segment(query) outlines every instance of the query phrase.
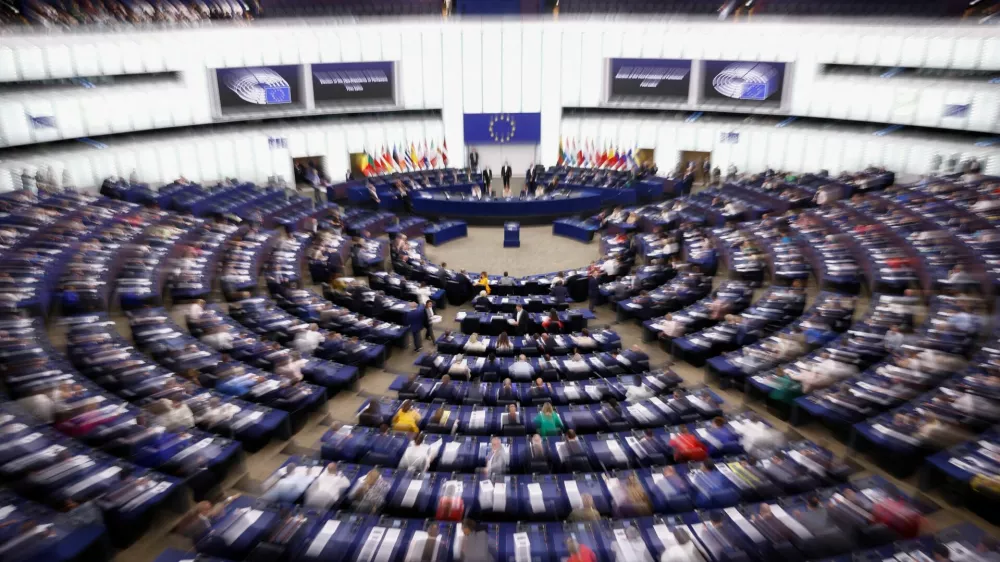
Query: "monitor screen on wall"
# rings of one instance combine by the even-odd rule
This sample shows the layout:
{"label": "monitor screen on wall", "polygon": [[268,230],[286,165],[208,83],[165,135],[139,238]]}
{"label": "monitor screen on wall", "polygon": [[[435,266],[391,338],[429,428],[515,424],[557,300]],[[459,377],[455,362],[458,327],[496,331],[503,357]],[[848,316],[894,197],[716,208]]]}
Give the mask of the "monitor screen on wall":
{"label": "monitor screen on wall", "polygon": [[686,102],[689,95],[692,64],[691,60],[657,59],[635,59],[613,58],[609,60],[609,101],[667,101]]}
{"label": "monitor screen on wall", "polygon": [[782,92],[784,85],[785,63],[771,62],[736,61],[712,61],[704,61],[702,100],[706,102],[735,101],[743,103],[754,103],[780,105],[782,100]]}
{"label": "monitor screen on wall", "polygon": [[395,104],[396,98],[395,63],[386,61],[376,62],[312,64],[311,75],[313,90],[313,98],[318,106],[341,104],[349,105],[366,104]]}
{"label": "monitor screen on wall", "polygon": [[217,89],[220,109],[223,114],[268,112],[270,111],[302,108],[301,77],[301,67],[297,65],[280,66],[225,68],[216,70]]}

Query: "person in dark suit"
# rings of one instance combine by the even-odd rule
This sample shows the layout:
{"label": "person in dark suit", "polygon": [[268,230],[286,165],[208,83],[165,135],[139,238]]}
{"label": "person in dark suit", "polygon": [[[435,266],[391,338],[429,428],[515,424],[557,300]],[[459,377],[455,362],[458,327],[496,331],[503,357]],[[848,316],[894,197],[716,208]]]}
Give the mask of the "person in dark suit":
{"label": "person in dark suit", "polygon": [[570,300],[570,296],[568,290],[562,282],[555,282],[550,290],[550,293],[553,298],[555,304],[562,304]]}
{"label": "person in dark suit", "polygon": [[451,402],[455,400],[458,390],[451,381],[451,377],[447,374],[442,376],[439,384],[433,389],[433,399],[438,400],[443,400],[446,402]]}
{"label": "person in dark suit", "polygon": [[493,175],[492,170],[488,167],[484,167],[482,174],[483,179],[486,191],[488,194],[491,190],[491,184]]}
{"label": "person in dark suit", "polygon": [[518,304],[516,307],[514,321],[515,319],[515,332],[519,335],[523,335],[527,329],[528,323],[528,313],[524,311],[522,305]]}
{"label": "person in dark suit", "polygon": [[478,171],[479,160],[479,156],[477,151],[475,148],[471,148],[469,155],[469,166],[472,172],[474,173]]}
{"label": "person in dark suit", "polygon": [[513,402],[517,402],[518,398],[512,386],[512,382],[510,378],[505,378],[501,387],[498,391],[497,401],[502,403]]}
{"label": "person in dark suit", "polygon": [[600,270],[597,270],[591,274],[588,280],[588,287],[589,309],[592,313],[595,308],[600,302]]}
{"label": "person in dark suit", "polygon": [[415,351],[420,351],[422,346],[420,336],[420,332],[424,329],[425,323],[425,314],[424,310],[419,309],[417,303],[411,301],[409,309],[405,316],[407,325],[411,333]]}
{"label": "person in dark suit", "polygon": [[489,298],[486,293],[486,291],[480,291],[479,295],[474,301],[474,307],[476,311],[486,312],[490,311],[491,305]]}
{"label": "person in dark suit", "polygon": [[534,190],[536,178],[535,173],[534,166],[529,166],[526,172],[525,179],[525,183],[522,189],[523,194],[526,190],[530,192]]}
{"label": "person in dark suit", "polygon": [[425,339],[429,341],[434,341],[435,338],[433,330],[433,323],[434,311],[433,307],[434,303],[432,300],[428,299],[425,304],[423,311],[423,316],[425,332]]}
{"label": "person in dark suit", "polygon": [[512,175],[512,169],[508,162],[505,162],[501,169],[501,176],[504,188],[509,188]]}

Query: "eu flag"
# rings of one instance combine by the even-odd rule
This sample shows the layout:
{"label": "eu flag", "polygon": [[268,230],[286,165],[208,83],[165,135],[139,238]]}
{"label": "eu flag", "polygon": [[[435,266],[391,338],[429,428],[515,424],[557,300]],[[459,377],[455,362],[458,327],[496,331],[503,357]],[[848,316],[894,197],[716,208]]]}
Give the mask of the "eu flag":
{"label": "eu flag", "polygon": [[466,144],[536,144],[540,142],[540,113],[479,113],[479,114],[464,114],[464,131]]}

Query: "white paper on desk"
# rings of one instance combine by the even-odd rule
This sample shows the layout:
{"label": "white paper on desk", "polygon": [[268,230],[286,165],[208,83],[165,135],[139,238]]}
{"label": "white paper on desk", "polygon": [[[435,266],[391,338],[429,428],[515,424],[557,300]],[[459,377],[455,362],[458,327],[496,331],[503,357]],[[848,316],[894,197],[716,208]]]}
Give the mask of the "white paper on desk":
{"label": "white paper on desk", "polygon": [[597,400],[601,398],[602,394],[596,385],[586,385],[583,390],[591,397]]}
{"label": "white paper on desk", "polygon": [[503,512],[506,508],[506,483],[502,482],[495,484],[493,488],[493,503],[492,507],[494,512]]}
{"label": "white paper on desk", "polygon": [[532,562],[530,543],[527,532],[516,532],[513,536],[515,551],[515,562]]}
{"label": "white paper on desk", "polygon": [[773,515],[794,533],[801,538],[809,538],[813,536],[806,528],[788,514],[783,508],[776,504],[771,504],[770,507]]}
{"label": "white paper on desk", "polygon": [[478,497],[481,511],[491,510],[493,503],[494,486],[491,480],[479,480],[479,486]]}
{"label": "white paper on desk", "polygon": [[409,483],[402,502],[402,506],[406,508],[412,508],[416,501],[422,488],[424,483],[422,479],[412,479]]}
{"label": "white paper on desk", "polygon": [[339,520],[329,520],[324,525],[319,533],[314,538],[306,552],[306,557],[317,557],[321,553],[335,533],[340,524]]}
{"label": "white paper on desk", "polygon": [[633,436],[626,436],[625,439],[626,443],[630,448],[634,452],[641,458],[644,458],[648,456],[647,452],[645,451],[643,447],[640,447],[638,439]]}
{"label": "white paper on desk", "polygon": [[443,463],[449,464],[454,463],[460,448],[460,444],[453,442],[445,444],[441,459]]}
{"label": "white paper on desk", "polygon": [[717,448],[722,448],[722,443],[717,439],[705,428],[700,428],[695,431],[703,439],[712,445]]}
{"label": "white paper on desk", "polygon": [[578,483],[574,480],[564,480],[564,488],[572,508],[575,509],[582,509],[583,507],[582,497],[578,487]]}
{"label": "white paper on desk", "polygon": [[400,534],[401,530],[397,528],[391,528],[386,530],[383,540],[374,559],[374,562],[388,562],[392,556]]}
{"label": "white paper on desk", "polygon": [[16,511],[16,508],[12,505],[7,505],[0,509],[0,520],[2,520],[12,513]]}
{"label": "white paper on desk", "polygon": [[227,545],[231,545],[252,525],[262,516],[263,512],[259,510],[251,509],[240,516],[239,520],[229,527],[224,533],[222,538]]}
{"label": "white paper on desk", "polygon": [[463,311],[456,314],[456,321],[462,321],[467,315],[467,313]]}
{"label": "white paper on desk", "polygon": [[736,508],[731,507],[723,510],[750,539],[757,543],[765,542],[767,540],[760,533]]}
{"label": "white paper on desk", "polygon": [[672,533],[665,524],[660,523],[653,526],[653,529],[656,536],[665,548],[668,548],[677,543]]}
{"label": "white paper on desk", "polygon": [[610,452],[617,462],[625,462],[627,458],[624,451],[620,445],[617,440],[611,439],[605,442]]}
{"label": "white paper on desk", "polygon": [[362,549],[357,558],[358,562],[369,562],[373,557],[375,552],[385,533],[386,529],[383,527],[375,527],[370,532],[364,544]]}
{"label": "white paper on desk", "polygon": [[532,483],[527,486],[532,513],[541,513],[545,511],[545,504],[540,484],[538,483]]}

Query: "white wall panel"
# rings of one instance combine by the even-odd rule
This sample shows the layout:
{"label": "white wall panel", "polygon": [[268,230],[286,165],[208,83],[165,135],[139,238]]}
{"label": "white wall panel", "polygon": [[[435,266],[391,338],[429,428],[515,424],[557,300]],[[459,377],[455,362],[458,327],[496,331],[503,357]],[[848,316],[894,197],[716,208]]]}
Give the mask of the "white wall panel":
{"label": "white wall panel", "polygon": [[336,62],[341,62],[341,49],[339,36],[336,32],[321,33],[318,38],[319,48],[319,62],[331,63]]}
{"label": "white wall panel", "polygon": [[341,48],[341,60],[345,62],[357,62],[362,60],[362,46],[356,28],[348,27],[344,28],[340,28],[338,32]]}
{"label": "white wall panel", "polygon": [[124,73],[123,62],[121,47],[116,43],[106,41],[98,44],[97,47],[98,56],[100,61],[100,69],[102,74],[109,75],[119,75]]}
{"label": "white wall panel", "polygon": [[928,42],[926,37],[914,35],[908,35],[903,40],[903,45],[900,58],[900,65],[910,67],[918,67],[924,64],[928,46]]}
{"label": "white wall panel", "polygon": [[983,39],[975,37],[958,37],[954,43],[954,52],[951,63],[952,68],[976,69],[979,66],[981,58],[981,50],[983,46]]}
{"label": "white wall panel", "polygon": [[795,130],[788,132],[784,167],[789,170],[809,170],[805,167],[806,141],[806,134]]}
{"label": "white wall panel", "polygon": [[213,178],[203,176],[198,156],[198,152],[193,143],[182,143],[177,147],[178,165],[181,174],[189,180],[196,183],[200,183],[212,180]]}
{"label": "white wall panel", "polygon": [[219,158],[215,148],[215,143],[206,140],[193,144],[196,151],[196,160],[202,182],[214,184],[222,179],[223,177],[219,170]]}
{"label": "white wall panel", "polygon": [[1000,69],[1000,38],[994,37],[989,37],[984,39],[978,68],[985,69]]}
{"label": "white wall panel", "polygon": [[182,176],[181,168],[178,161],[177,147],[173,145],[165,143],[161,143],[157,148],[159,156],[160,166],[160,174],[162,181],[169,183],[174,181]]}
{"label": "white wall panel", "polygon": [[933,68],[946,68],[950,66],[954,44],[954,38],[950,37],[931,37],[928,42],[927,54],[925,61],[926,65]]}
{"label": "white wall panel", "polygon": [[996,131],[998,126],[998,120],[1000,120],[1000,95],[994,92],[983,91],[974,94],[971,108],[969,114],[969,121],[968,125],[970,129],[985,131]]}
{"label": "white wall panel", "polygon": [[144,148],[138,151],[136,168],[139,181],[155,185],[166,183],[166,179],[160,174],[160,161],[159,156],[156,150],[152,148]]}
{"label": "white wall panel", "polygon": [[480,63],[482,85],[481,86],[482,106],[481,111],[485,113],[497,113],[503,111],[501,86],[503,78],[502,74],[504,66],[503,61],[503,35],[501,23],[484,23],[481,29],[482,44],[481,51],[482,59]]}
{"label": "white wall panel", "polygon": [[[760,131],[744,132],[739,133],[741,142],[744,137],[748,137],[748,165],[750,169],[758,170],[776,166],[771,161],[771,155],[769,143],[769,134],[761,129]],[[719,143],[720,135],[714,135],[715,141]]]}
{"label": "white wall panel", "polygon": [[46,69],[42,49],[33,45],[24,45],[15,50],[18,64],[20,70],[19,74],[23,80],[33,80],[42,79],[47,77]]}
{"label": "white wall panel", "polygon": [[[786,150],[788,139],[788,135],[783,132],[775,130],[776,131],[769,131],[768,138],[768,143],[766,148],[767,158],[766,164],[771,168],[777,170],[786,170],[795,169],[788,166],[786,154]],[[725,173],[726,167],[720,165],[720,169]]]}
{"label": "white wall panel", "polygon": [[53,78],[68,77],[74,76],[73,63],[69,46],[65,44],[52,44],[44,47],[44,58],[47,69],[48,76]]}
{"label": "white wall panel", "polygon": [[[43,99],[29,99],[25,104],[25,110],[30,122],[30,117],[44,117],[46,116],[55,117],[55,112],[53,105],[49,100]],[[56,123],[56,128],[41,127],[32,129],[33,137],[33,142],[51,142],[59,139],[60,135],[58,128],[58,123]]]}
{"label": "white wall panel", "polygon": [[383,59],[382,53],[381,34],[378,27],[373,25],[359,28],[359,37],[361,45],[361,60],[366,61],[375,61]]}
{"label": "white wall panel", "polygon": [[117,176],[125,178],[130,178],[133,171],[138,172],[138,160],[135,151],[125,148],[127,149],[117,150],[113,155],[116,159]]}
{"label": "white wall panel", "polygon": [[111,132],[110,125],[110,119],[108,113],[108,105],[104,97],[95,92],[94,94],[83,100],[81,105],[84,113],[84,118],[85,128],[88,136],[94,136],[108,134]]}
{"label": "white wall panel", "polygon": [[0,45],[0,81],[10,81],[17,80],[19,76],[15,53],[13,49],[4,45]]}
{"label": "white wall panel", "polygon": [[110,129],[112,133],[120,133],[129,132],[133,130],[131,122],[131,113],[136,100],[135,95],[125,91],[120,91],[110,95],[106,96],[105,101],[108,107],[107,113]]}
{"label": "white wall panel", "polygon": [[429,108],[438,108],[443,106],[442,99],[443,76],[442,63],[442,33],[434,29],[424,30],[420,35],[422,42],[422,75],[423,99],[422,106]]}
{"label": "white wall panel", "polygon": [[[502,76],[498,85],[501,92],[501,111],[505,113],[517,113],[522,111],[522,93],[526,88],[522,88],[523,68],[522,46],[523,42],[522,25],[504,24],[502,35]],[[534,57],[537,57],[539,51],[535,51]]]}
{"label": "white wall panel", "polygon": [[563,54],[570,55],[565,50],[565,44],[558,28],[546,28],[542,36],[541,78],[540,85],[542,92],[540,103],[541,119],[541,130],[540,163],[547,166],[555,164],[558,160],[558,145],[560,137],[560,126],[562,119],[562,104],[559,100],[565,100],[563,89],[570,86],[549,78],[559,76],[559,69],[563,61]]}
{"label": "white wall panel", "polygon": [[255,166],[255,177],[256,183],[266,184],[271,176],[275,175],[274,163],[270,148],[269,148],[266,136],[260,135],[250,135],[249,138],[254,156]]}
{"label": "white wall panel", "polygon": [[333,181],[337,181],[341,178],[344,178],[350,169],[350,163],[349,154],[344,143],[343,127],[334,127],[327,131],[326,136],[326,142],[328,147],[324,161],[327,172]]}
{"label": "white wall panel", "polygon": [[408,109],[415,109],[424,107],[424,71],[423,67],[425,58],[430,59],[424,56],[422,37],[419,30],[405,30],[402,39],[408,46],[400,54],[400,63],[397,70],[400,75],[400,88],[403,106]]}
{"label": "white wall panel", "polygon": [[901,58],[903,46],[903,37],[896,34],[892,34],[883,37],[877,53],[877,57],[876,64],[880,66],[894,66],[898,65]]}
{"label": "white wall panel", "polygon": [[450,26],[445,28],[442,34],[441,54],[442,66],[442,118],[444,126],[444,138],[448,141],[451,159],[459,166],[464,166],[466,150],[464,142],[464,124],[463,120],[464,106],[464,96],[460,72],[462,68],[462,37],[460,29],[456,26]]}
{"label": "white wall panel", "polygon": [[[212,143],[217,161],[217,171],[219,179],[228,178],[240,178],[241,175],[237,163],[238,159],[246,156],[239,156],[234,151],[234,146],[232,138],[227,136],[216,140]],[[249,178],[243,177],[248,181],[253,181],[253,178]]]}
{"label": "white wall panel", "polygon": [[86,135],[81,106],[78,99],[67,96],[61,96],[56,98],[53,107],[56,122],[60,135],[64,138],[77,138]]}
{"label": "white wall panel", "polygon": [[583,34],[578,30],[570,29],[550,28],[545,31],[544,35],[547,49],[551,49],[550,42],[554,39],[559,37],[561,30],[561,51],[563,55],[560,59],[553,61],[547,58],[543,70],[543,75],[547,75],[545,71],[549,69],[561,69],[560,89],[562,97],[562,105],[569,107],[580,106],[580,89],[582,69],[581,63],[582,57],[581,50],[583,46]]}
{"label": "white wall panel", "polygon": [[598,105],[603,97],[601,89],[603,84],[602,63],[606,57],[615,57],[620,53],[621,35],[617,33],[602,34],[599,28],[586,30],[582,35],[582,45],[579,66],[580,80],[579,93],[576,97],[580,106],[585,107],[593,107]]}
{"label": "white wall panel", "polygon": [[825,169],[833,173],[835,173],[843,168],[843,163],[844,143],[843,139],[838,136],[826,136],[823,152],[823,158],[821,162],[821,169]]}
{"label": "white wall panel", "polygon": [[541,107],[541,99],[543,90],[547,90],[550,82],[559,75],[558,65],[553,73],[542,75],[542,32],[543,26],[539,24],[525,24],[522,30],[522,56],[520,66],[522,70],[521,87],[521,112],[539,112]]}
{"label": "white wall panel", "polygon": [[31,130],[31,126],[24,107],[20,102],[13,102],[0,104],[0,136],[6,144],[23,144],[31,142],[32,137]]}
{"label": "white wall panel", "polygon": [[[620,37],[620,49],[615,56],[619,56],[627,58],[638,58],[642,56],[643,42],[645,31],[644,26],[638,25],[628,25],[619,33]],[[605,52],[609,52],[606,45]]]}
{"label": "white wall panel", "polygon": [[156,39],[145,39],[140,41],[139,48],[143,62],[144,69],[148,72],[160,72],[166,69],[162,43]]}
{"label": "white wall panel", "polygon": [[642,58],[660,58],[663,50],[663,34],[662,29],[656,26],[649,26],[644,30],[642,38],[641,55]]}
{"label": "white wall panel", "polygon": [[850,171],[863,169],[866,165],[864,158],[864,142],[851,136],[844,140],[843,157],[841,161],[841,167],[838,169],[830,169],[831,174],[836,174],[843,171]]}
{"label": "white wall panel", "polygon": [[484,113],[483,98],[483,57],[482,53],[483,41],[482,31],[479,25],[468,24],[462,26],[461,37],[461,51],[462,57],[461,74],[458,81],[463,86],[463,107],[465,113]]}
{"label": "white wall panel", "polygon": [[233,141],[233,148],[236,155],[236,169],[235,173],[236,177],[242,180],[251,181],[261,184],[265,184],[267,178],[266,174],[262,177],[257,174],[257,167],[255,163],[256,155],[250,135],[239,135]]}

